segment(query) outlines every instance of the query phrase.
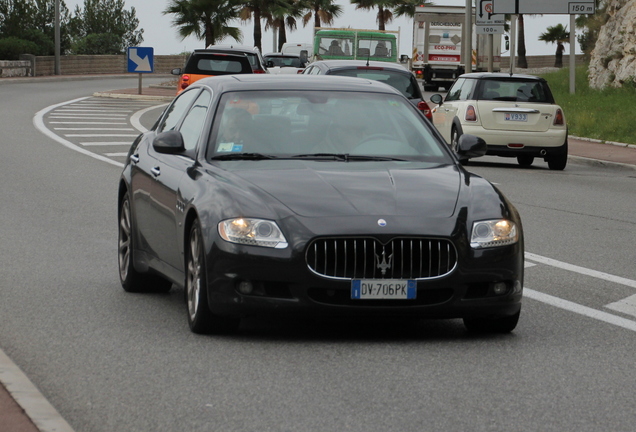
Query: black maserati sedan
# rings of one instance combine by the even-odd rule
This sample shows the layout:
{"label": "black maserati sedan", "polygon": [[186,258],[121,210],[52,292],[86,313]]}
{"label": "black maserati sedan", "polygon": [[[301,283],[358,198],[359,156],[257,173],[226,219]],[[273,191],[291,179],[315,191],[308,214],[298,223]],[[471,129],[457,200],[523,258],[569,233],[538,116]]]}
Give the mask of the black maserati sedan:
{"label": "black maserati sedan", "polygon": [[122,287],[129,292],[166,292],[174,286],[184,290],[189,326],[194,333],[222,333],[238,330],[241,318],[252,315],[296,313],[326,317],[349,316],[462,319],[468,331],[511,332],[517,325],[521,308],[524,267],[523,231],[519,214],[502,192],[486,180],[465,170],[460,161],[485,154],[486,145],[482,139],[464,133],[454,154],[430,122],[399,91],[376,81],[346,77],[295,75],[276,76],[247,74],[205,78],[191,85],[168,106],[151,130],[140,135],[131,146],[118,186],[119,270]]}

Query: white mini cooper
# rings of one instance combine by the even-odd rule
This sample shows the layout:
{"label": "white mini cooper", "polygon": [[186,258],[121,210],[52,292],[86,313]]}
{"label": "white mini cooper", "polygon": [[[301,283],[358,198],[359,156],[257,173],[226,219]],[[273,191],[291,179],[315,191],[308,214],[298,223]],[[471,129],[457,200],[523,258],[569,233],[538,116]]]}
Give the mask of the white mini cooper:
{"label": "white mini cooper", "polygon": [[535,76],[498,73],[468,73],[460,76],[450,88],[445,98],[439,94],[432,95],[430,100],[439,106],[433,109],[433,123],[455,151],[459,137],[464,133],[478,136],[486,141],[488,147],[487,154],[505,157],[516,157],[520,166],[530,166],[536,157],[544,158],[551,170],[563,170],[567,164],[568,144],[568,130],[563,110],[555,102],[546,80]]}

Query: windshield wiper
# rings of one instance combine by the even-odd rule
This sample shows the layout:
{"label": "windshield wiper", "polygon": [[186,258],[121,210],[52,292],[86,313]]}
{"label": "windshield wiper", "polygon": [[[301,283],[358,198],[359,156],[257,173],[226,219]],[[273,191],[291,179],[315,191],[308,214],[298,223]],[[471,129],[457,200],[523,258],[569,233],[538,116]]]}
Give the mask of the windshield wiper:
{"label": "windshield wiper", "polygon": [[273,159],[277,158],[274,156],[258,153],[227,153],[229,154],[218,155],[211,158],[213,160],[257,160]]}
{"label": "windshield wiper", "polygon": [[292,158],[320,159],[324,159],[349,162],[350,161],[405,161],[405,159],[399,158],[384,156],[357,155],[334,153],[317,153],[313,154],[301,154],[292,156]]}

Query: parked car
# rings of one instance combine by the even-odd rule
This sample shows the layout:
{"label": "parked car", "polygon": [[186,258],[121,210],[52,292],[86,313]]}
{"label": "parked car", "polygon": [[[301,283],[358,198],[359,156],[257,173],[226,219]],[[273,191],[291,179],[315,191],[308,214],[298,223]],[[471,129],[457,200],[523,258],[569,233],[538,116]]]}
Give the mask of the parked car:
{"label": "parked car", "polygon": [[180,77],[177,89],[177,94],[181,93],[187,87],[198,80],[206,77],[233,74],[260,73],[266,73],[266,69],[262,57],[258,48],[253,47],[216,45],[212,45],[205,49],[195,50],[191,53],[186,62],[184,68],[175,68],[170,72],[174,75],[179,75]]}
{"label": "parked car", "polygon": [[415,105],[429,120],[433,120],[430,108],[424,99],[419,85],[416,79],[412,73],[402,65],[384,62],[360,60],[324,60],[311,63],[302,74],[313,75],[329,75],[346,76],[364,78],[382,82],[391,86],[397,89]]}
{"label": "parked car", "polygon": [[[397,90],[374,81],[354,78],[291,75],[262,77],[248,74],[200,79],[177,96],[150,130],[140,135],[131,145],[118,187],[119,273],[122,286],[127,292],[166,292],[173,285],[184,289],[189,327],[196,333],[236,331],[242,317],[250,315],[295,313],[322,316],[398,316],[424,318],[462,318],[468,330],[508,332],[516,328],[521,308],[524,268],[524,243],[520,216],[512,204],[488,181],[464,170],[432,124]],[[486,152],[484,141],[466,134],[458,141],[458,158],[476,157]]]}
{"label": "parked car", "polygon": [[307,65],[308,61],[306,56],[302,57],[298,54],[269,53],[264,56],[264,60],[270,74],[295,74],[303,72]]}
{"label": "parked car", "polygon": [[520,166],[530,166],[536,157],[544,158],[551,170],[563,170],[567,164],[568,148],[568,130],[563,110],[555,101],[546,80],[535,76],[498,73],[468,73],[460,76],[453,84],[445,97],[439,94],[432,95],[430,101],[440,106],[433,109],[433,123],[454,150],[461,135],[466,133],[479,136],[485,140],[488,146],[487,154],[505,157],[516,157]]}

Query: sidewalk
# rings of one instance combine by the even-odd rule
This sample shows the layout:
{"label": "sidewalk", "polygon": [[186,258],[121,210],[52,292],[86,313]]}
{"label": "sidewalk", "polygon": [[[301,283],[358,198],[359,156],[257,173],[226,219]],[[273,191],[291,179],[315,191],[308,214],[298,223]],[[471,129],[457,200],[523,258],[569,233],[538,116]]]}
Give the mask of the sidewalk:
{"label": "sidewalk", "polygon": [[[62,418],[21,371],[4,354],[0,348],[0,428],[2,432],[73,432],[73,430]],[[605,143],[601,141],[569,136],[569,159],[597,166],[615,166],[636,170],[636,145],[630,145],[618,143]],[[132,88],[96,93],[93,96],[119,98],[170,101],[174,98],[176,91],[173,87],[161,86],[143,87],[140,95],[138,88]]]}

